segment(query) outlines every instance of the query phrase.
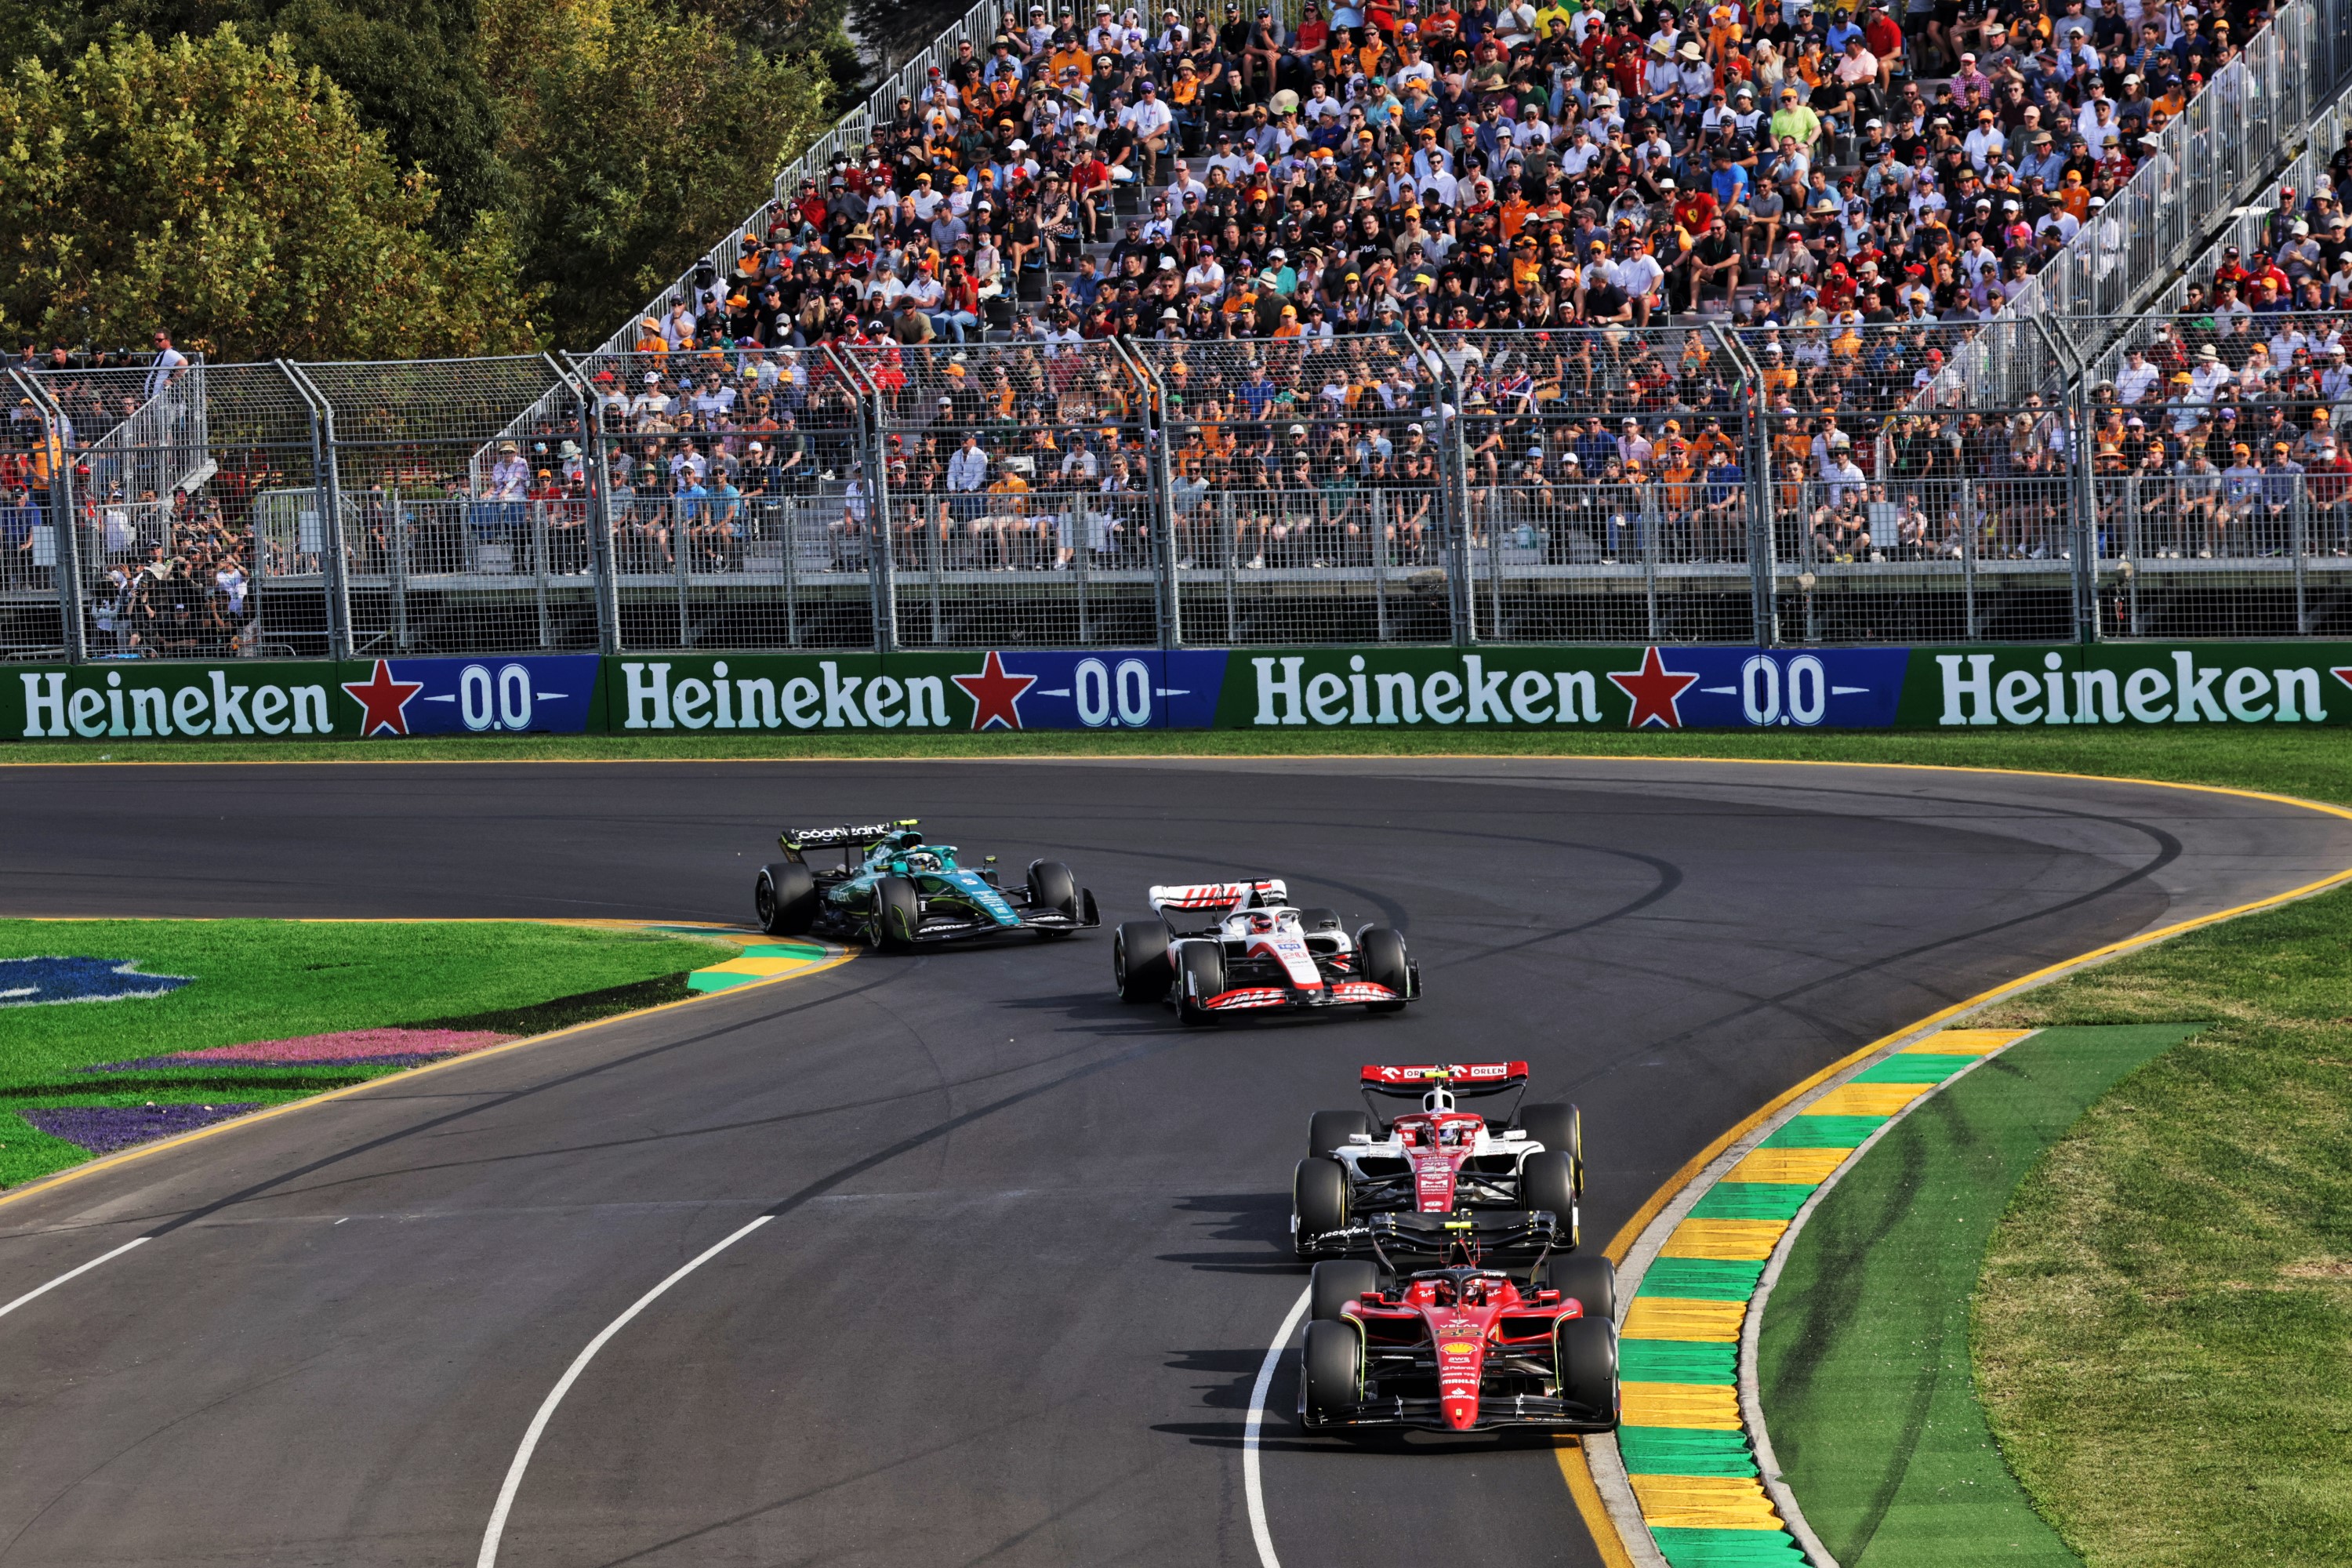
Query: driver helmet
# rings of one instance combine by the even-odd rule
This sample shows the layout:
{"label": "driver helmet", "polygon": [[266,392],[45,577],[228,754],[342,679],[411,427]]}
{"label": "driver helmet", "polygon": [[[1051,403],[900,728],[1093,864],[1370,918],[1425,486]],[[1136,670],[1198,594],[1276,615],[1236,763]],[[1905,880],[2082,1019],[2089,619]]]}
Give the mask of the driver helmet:
{"label": "driver helmet", "polygon": [[1271,933],[1276,928],[1276,921],[1273,916],[1264,913],[1253,913],[1248,918],[1248,930],[1253,933]]}
{"label": "driver helmet", "polygon": [[941,860],[938,854],[926,850],[912,850],[905,857],[905,863],[910,870],[920,872],[937,872],[942,869]]}
{"label": "driver helmet", "polygon": [[1428,1112],[1449,1112],[1455,1110],[1455,1100],[1450,1089],[1441,1086],[1432,1088],[1423,1096],[1423,1110]]}

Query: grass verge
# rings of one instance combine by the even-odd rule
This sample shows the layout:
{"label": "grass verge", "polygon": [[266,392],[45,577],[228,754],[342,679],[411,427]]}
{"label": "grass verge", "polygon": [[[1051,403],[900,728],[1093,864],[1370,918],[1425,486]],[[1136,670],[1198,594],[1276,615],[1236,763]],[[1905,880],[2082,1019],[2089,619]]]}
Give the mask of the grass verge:
{"label": "grass verge", "polygon": [[728,956],[734,944],[670,935],[514,922],[381,922],[100,921],[0,921],[0,957],[82,956],[137,962],[142,973],[187,977],[191,983],[163,995],[115,1001],[0,1007],[0,1186],[16,1184],[89,1157],[80,1146],[41,1132],[16,1113],[24,1110],[131,1104],[273,1103],[403,1069],[320,1062],[287,1067],[217,1064],[86,1073],[92,1066],[257,1041],[393,1026],[530,1035],[688,995],[686,973]]}
{"label": "grass verge", "polygon": [[1751,732],[1416,731],[1373,733],[1345,730],[1279,732],[1222,731],[780,736],[542,736],[292,743],[135,742],[14,743],[0,745],[0,764],[123,762],[644,761],[1119,758],[1167,756],[1423,755],[1713,757],[2015,768],[2223,784],[2336,801],[2352,800],[2352,746],[2331,730],[2159,729],[1967,732],[1802,731]]}
{"label": "grass verge", "polygon": [[1975,1377],[2003,1453],[2046,1517],[2092,1568],[2210,1568],[2251,1563],[2333,1564],[2352,1561],[2352,892],[2338,892],[2192,933],[2006,1004],[1990,1021],[2013,1025],[2212,1020],[2211,1026],[2141,1069],[2093,1106],[2021,1187],[1991,1237],[1973,1310]]}
{"label": "grass verge", "polygon": [[1969,1303],[1990,1232],[2018,1183],[2095,1098],[2123,1076],[2181,1040],[2195,1026],[2166,1025],[2049,1030],[1983,1062],[1892,1126],[1825,1196],[1798,1239],[1766,1310],[1760,1335],[1759,1389],[1777,1458],[1811,1526],[1844,1568],[1931,1568],[1975,1563],[2016,1568],[2072,1568],[2077,1560],[2035,1512],[1997,1451],[1971,1383]]}

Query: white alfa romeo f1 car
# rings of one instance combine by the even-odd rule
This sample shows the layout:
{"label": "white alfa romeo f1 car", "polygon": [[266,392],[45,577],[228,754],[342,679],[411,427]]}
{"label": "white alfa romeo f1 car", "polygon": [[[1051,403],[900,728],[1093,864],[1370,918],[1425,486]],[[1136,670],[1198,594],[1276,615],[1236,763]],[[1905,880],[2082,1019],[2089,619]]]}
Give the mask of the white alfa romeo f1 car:
{"label": "white alfa romeo f1 car", "polygon": [[1282,879],[1261,879],[1150,889],[1156,919],[1123,922],[1117,930],[1113,952],[1115,985],[1123,1002],[1171,1001],[1185,1024],[1208,1024],[1227,1014],[1261,1010],[1361,1005],[1373,1012],[1394,1012],[1419,996],[1418,973],[1401,934],[1391,928],[1368,923],[1350,936],[1330,908],[1294,908]]}

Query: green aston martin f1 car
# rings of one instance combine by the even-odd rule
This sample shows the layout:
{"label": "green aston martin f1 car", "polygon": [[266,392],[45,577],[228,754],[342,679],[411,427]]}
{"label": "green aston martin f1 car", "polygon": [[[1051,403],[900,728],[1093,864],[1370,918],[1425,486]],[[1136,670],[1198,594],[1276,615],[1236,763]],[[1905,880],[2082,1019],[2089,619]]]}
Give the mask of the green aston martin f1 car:
{"label": "green aston martin f1 car", "polygon": [[[959,865],[955,846],[926,842],[914,818],[876,824],[785,829],[778,838],[787,858],[762,868],[755,885],[755,910],[761,928],[774,935],[817,935],[861,940],[884,951],[908,951],[919,945],[1024,931],[1057,938],[1100,924],[1092,891],[1079,889],[1066,864],[1040,859],[1029,864],[1024,889],[1005,889],[991,855],[977,870]],[[840,868],[814,868],[804,858],[807,850],[840,850]]]}

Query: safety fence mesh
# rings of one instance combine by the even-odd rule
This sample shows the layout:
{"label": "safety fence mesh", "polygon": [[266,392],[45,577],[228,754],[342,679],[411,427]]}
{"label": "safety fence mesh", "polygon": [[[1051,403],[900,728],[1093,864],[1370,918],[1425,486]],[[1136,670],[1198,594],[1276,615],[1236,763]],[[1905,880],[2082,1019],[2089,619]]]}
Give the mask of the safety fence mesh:
{"label": "safety fence mesh", "polygon": [[2100,326],[2120,347],[2084,366],[2044,324],[1831,321],[1523,331],[1395,331],[1255,341],[1108,338],[364,364],[197,365],[163,388],[11,374],[18,402],[0,465],[0,658],[198,657],[585,650],[1608,642],[1846,643],[2341,635],[2352,629],[2352,462],[2334,436],[2352,409],[2346,315],[2216,310]]}

